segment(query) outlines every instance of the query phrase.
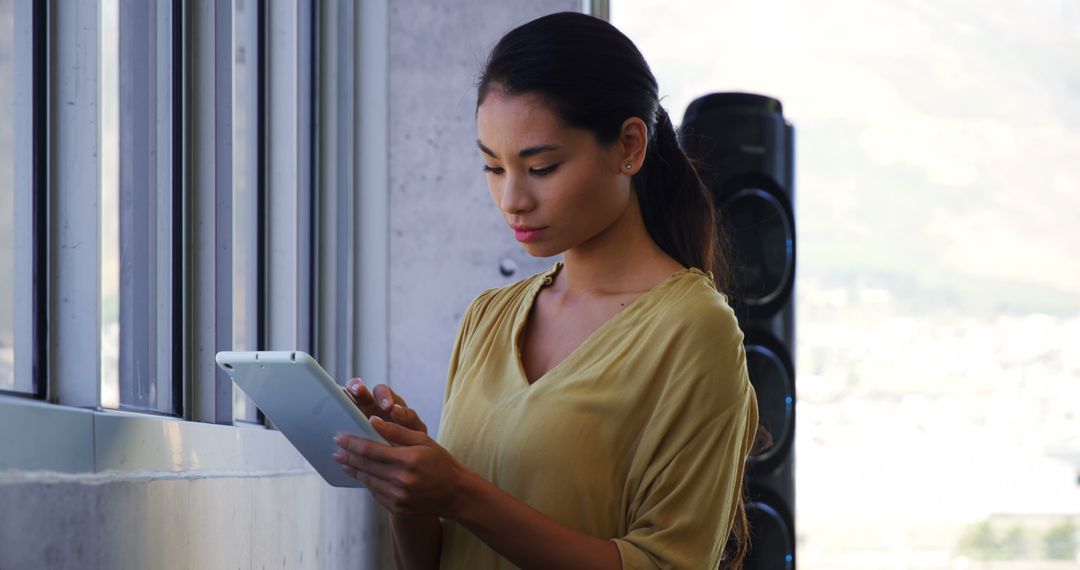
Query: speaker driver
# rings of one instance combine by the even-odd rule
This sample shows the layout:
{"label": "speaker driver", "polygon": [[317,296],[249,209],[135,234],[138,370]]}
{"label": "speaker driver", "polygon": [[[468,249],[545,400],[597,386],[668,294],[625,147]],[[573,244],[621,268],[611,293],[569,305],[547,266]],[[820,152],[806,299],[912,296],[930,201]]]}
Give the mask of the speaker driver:
{"label": "speaker driver", "polygon": [[738,288],[735,292],[737,302],[747,307],[750,316],[757,317],[770,314],[778,310],[790,295],[794,279],[794,229],[789,216],[790,210],[774,192],[759,188],[744,188],[733,193],[721,206],[721,215],[725,217],[732,244]]}
{"label": "speaker driver", "polygon": [[747,516],[751,533],[751,547],[745,562],[745,569],[750,570],[792,570],[794,566],[794,552],[790,530],[783,516],[768,504],[762,502],[752,501],[747,504]]}
{"label": "speaker driver", "polygon": [[759,407],[759,423],[772,435],[773,445],[760,454],[751,456],[750,460],[755,466],[755,473],[764,473],[774,468],[787,454],[793,439],[794,423],[794,373],[790,356],[781,343],[770,334],[750,330],[744,341],[749,379],[755,390]]}

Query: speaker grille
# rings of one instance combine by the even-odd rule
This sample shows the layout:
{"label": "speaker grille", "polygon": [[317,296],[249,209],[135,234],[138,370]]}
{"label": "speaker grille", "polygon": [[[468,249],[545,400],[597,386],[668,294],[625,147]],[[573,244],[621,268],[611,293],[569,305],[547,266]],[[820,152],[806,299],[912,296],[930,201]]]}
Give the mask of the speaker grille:
{"label": "speaker grille", "polygon": [[720,207],[727,221],[738,281],[736,295],[740,302],[746,306],[752,316],[771,314],[788,298],[794,281],[794,229],[789,218],[790,209],[776,193],[762,188],[746,188],[735,191]]}
{"label": "speaker grille", "polygon": [[757,395],[759,410],[759,423],[772,435],[773,443],[764,453],[750,456],[750,463],[756,464],[755,473],[765,473],[786,457],[792,444],[794,427],[794,376],[792,363],[787,351],[780,342],[767,333],[747,333],[744,343],[746,352],[748,374]]}
{"label": "speaker grille", "polygon": [[792,570],[794,566],[794,550],[790,540],[791,533],[783,516],[768,504],[761,502],[749,502],[747,506],[747,515],[750,527],[752,529],[751,542],[752,547],[745,562],[745,570]]}

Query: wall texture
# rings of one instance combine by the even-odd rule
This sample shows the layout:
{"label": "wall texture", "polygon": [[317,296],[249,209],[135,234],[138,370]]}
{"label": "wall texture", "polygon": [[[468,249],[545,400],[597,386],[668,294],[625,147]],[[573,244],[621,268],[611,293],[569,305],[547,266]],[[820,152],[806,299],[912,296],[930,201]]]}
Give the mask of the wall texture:
{"label": "wall texture", "polygon": [[372,504],[363,491],[330,489],[317,474],[276,476],[187,478],[91,476],[65,478],[47,477],[0,484],[0,560],[3,570],[132,569],[186,570],[195,568],[218,569],[309,568],[315,569],[376,568],[379,525],[361,525],[359,521],[371,518]]}
{"label": "wall texture", "polygon": [[[504,32],[543,14],[560,11],[581,11],[581,0],[515,0],[494,2],[414,0],[395,0],[390,4],[389,239],[390,272],[389,297],[389,383],[416,409],[433,433],[438,427],[450,353],[460,318],[469,302],[484,289],[507,284],[550,267],[555,259],[531,258],[516,242],[488,192],[481,168],[483,164],[476,146],[475,109],[476,97],[475,80],[490,50]],[[505,260],[516,266],[516,273],[505,277],[499,270]]]}

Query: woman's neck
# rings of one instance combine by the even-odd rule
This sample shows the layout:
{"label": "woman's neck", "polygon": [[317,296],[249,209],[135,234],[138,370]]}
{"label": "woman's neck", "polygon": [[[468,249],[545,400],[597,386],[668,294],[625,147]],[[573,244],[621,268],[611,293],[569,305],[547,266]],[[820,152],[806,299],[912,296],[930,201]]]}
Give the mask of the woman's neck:
{"label": "woman's neck", "polygon": [[554,289],[572,298],[584,295],[604,295],[648,290],[683,267],[659,247],[649,235],[644,223],[635,194],[631,192],[627,207],[621,216],[610,226],[588,241],[565,252],[563,256],[564,267],[555,278]]}

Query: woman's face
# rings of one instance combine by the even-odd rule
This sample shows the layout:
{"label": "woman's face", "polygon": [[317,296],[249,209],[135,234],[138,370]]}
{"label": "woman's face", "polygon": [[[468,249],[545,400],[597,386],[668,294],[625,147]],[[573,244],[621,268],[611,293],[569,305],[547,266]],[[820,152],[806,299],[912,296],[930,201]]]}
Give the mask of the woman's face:
{"label": "woman's face", "polygon": [[622,173],[621,144],[600,147],[591,132],[566,126],[540,97],[529,94],[509,96],[496,85],[486,95],[477,112],[478,143],[490,192],[506,223],[529,254],[538,257],[552,256],[586,243],[602,234],[624,214],[630,200],[630,177]]}

